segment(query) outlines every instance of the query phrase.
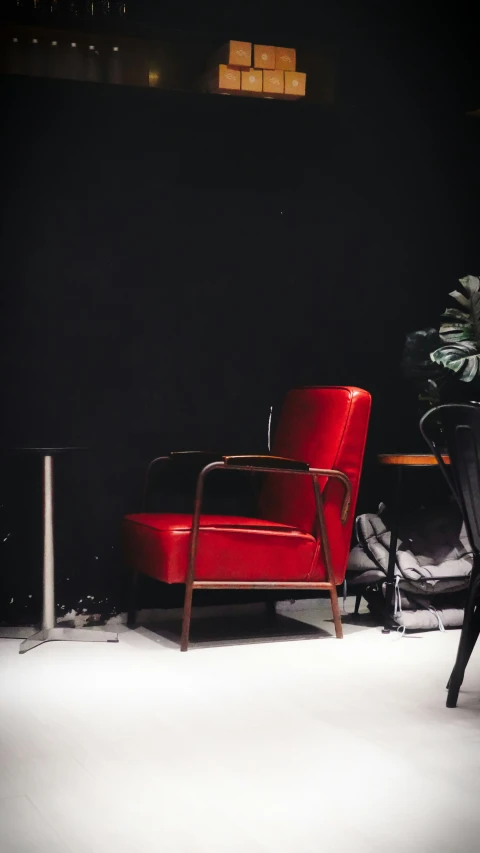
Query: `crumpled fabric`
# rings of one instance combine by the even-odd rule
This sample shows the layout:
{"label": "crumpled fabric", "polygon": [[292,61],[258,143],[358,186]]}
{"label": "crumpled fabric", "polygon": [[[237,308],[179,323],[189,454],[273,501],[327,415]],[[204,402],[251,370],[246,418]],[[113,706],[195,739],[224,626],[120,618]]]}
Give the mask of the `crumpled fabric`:
{"label": "crumpled fabric", "polygon": [[[461,625],[463,620],[463,593],[468,587],[472,566],[472,554],[458,506],[452,502],[442,508],[426,509],[405,515],[400,519],[396,555],[395,575],[397,596],[394,622],[412,630],[428,630]],[[357,544],[351,552],[347,572],[347,582],[349,587],[370,585],[375,592],[363,591],[373,610],[380,612],[383,606],[379,600],[380,594],[384,599],[390,537],[388,518],[382,514],[365,514],[358,517],[356,523]]]}

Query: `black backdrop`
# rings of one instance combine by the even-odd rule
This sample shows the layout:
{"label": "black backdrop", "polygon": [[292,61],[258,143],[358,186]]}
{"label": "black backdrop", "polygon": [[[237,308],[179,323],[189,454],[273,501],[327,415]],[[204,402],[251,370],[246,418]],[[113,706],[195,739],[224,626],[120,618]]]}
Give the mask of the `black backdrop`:
{"label": "black backdrop", "polygon": [[[107,615],[124,608],[124,580],[117,540],[121,514],[138,509],[143,471],[150,457],[175,449],[204,447],[265,452],[270,405],[276,413],[285,390],[297,384],[358,384],[375,397],[369,454],[391,448],[418,448],[415,401],[399,377],[398,364],[405,332],[436,320],[458,276],[475,272],[475,129],[459,107],[450,65],[426,61],[422,45],[364,43],[346,49],[339,74],[339,100],[336,107],[177,95],[66,82],[4,78],[1,82],[3,124],[1,268],[3,444],[86,444],[90,451],[61,459],[57,466],[57,603],[61,614],[72,609]],[[10,457],[2,462],[2,618],[10,623],[38,618],[40,603],[40,467],[36,461]],[[144,605],[178,604],[179,592],[149,586]],[[369,504],[373,465],[367,460],[363,506]]]}

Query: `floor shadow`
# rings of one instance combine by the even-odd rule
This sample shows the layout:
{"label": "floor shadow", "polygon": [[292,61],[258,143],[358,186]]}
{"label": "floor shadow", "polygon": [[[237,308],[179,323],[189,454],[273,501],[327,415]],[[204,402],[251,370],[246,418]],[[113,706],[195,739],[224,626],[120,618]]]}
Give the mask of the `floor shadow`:
{"label": "floor shadow", "polygon": [[[272,620],[263,614],[250,615],[246,616],[224,617],[209,617],[192,619],[190,635],[190,647],[220,646],[297,640],[317,638],[328,638],[333,636],[328,632],[320,628],[279,614]],[[155,623],[147,625],[149,631],[173,642],[180,643],[181,629],[181,620],[169,620],[164,622]]]}
{"label": "floor shadow", "polygon": [[[374,616],[369,612],[365,612],[356,614],[352,613],[342,613],[342,624],[362,628],[380,627],[382,623]],[[332,617],[325,621],[333,622]]]}

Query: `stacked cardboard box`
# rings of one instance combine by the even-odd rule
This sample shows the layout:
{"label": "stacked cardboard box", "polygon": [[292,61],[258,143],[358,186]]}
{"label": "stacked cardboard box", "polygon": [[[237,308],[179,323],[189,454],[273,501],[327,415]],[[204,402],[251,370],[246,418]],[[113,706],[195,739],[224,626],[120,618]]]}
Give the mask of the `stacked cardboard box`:
{"label": "stacked cardboard box", "polygon": [[296,49],[264,45],[253,45],[247,42],[230,41],[219,50],[212,61],[212,69],[205,79],[203,87],[206,91],[219,93],[253,95],[271,98],[297,99],[306,96],[306,74],[296,70]]}

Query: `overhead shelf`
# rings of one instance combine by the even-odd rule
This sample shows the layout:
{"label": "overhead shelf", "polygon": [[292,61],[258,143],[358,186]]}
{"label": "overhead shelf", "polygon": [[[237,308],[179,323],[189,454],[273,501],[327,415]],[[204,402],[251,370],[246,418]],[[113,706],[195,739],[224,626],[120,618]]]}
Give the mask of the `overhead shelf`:
{"label": "overhead shelf", "polygon": [[[163,37],[154,39],[125,36],[106,31],[88,32],[82,30],[27,26],[13,23],[2,26],[0,33],[0,73],[139,87],[168,91],[199,92],[203,76],[208,67],[208,59],[219,45],[214,37],[198,36],[182,33],[167,34]],[[306,73],[308,81],[306,96],[301,99],[310,103],[329,104],[334,103],[334,61],[328,49],[318,44],[304,43],[297,44],[298,66]]]}

